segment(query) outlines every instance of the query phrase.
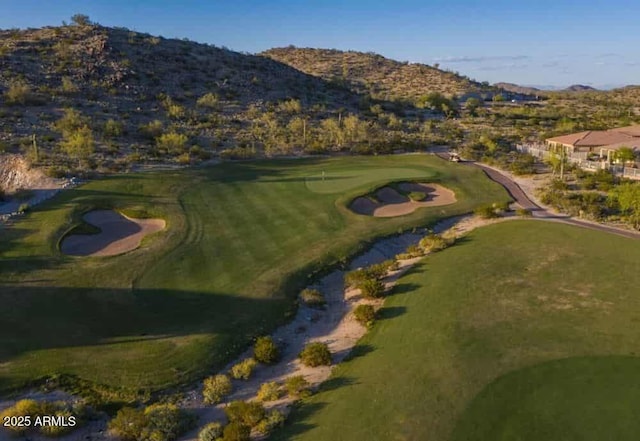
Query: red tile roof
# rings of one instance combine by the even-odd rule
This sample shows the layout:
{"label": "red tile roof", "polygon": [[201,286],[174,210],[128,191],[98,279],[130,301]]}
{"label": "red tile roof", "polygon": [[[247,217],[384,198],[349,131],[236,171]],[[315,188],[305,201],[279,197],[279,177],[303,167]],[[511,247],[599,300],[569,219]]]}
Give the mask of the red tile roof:
{"label": "red tile roof", "polygon": [[593,147],[614,146],[619,147],[626,144],[638,145],[638,141],[640,141],[640,125],[636,125],[603,131],[588,131],[548,138],[546,141],[552,143],[557,143],[569,145],[576,147]]}

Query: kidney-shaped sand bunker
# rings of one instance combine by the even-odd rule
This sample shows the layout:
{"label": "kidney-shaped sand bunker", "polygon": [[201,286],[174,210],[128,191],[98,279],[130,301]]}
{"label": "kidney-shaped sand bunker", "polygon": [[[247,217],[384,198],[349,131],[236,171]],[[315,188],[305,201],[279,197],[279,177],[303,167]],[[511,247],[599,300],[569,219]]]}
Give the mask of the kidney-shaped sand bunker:
{"label": "kidney-shaped sand bunker", "polygon": [[350,209],[358,214],[374,216],[375,217],[394,217],[409,214],[421,207],[427,207],[442,206],[452,204],[456,202],[455,193],[452,191],[438,184],[428,183],[402,183],[397,186],[401,191],[406,193],[417,192],[424,193],[427,199],[420,201],[415,201],[395,190],[394,188],[386,186],[379,189],[374,193],[373,197],[357,197],[350,205]]}
{"label": "kidney-shaped sand bunker", "polygon": [[120,213],[112,210],[96,210],[87,213],[82,217],[86,222],[99,228],[100,233],[84,235],[79,234],[66,236],[63,240],[60,247],[62,253],[77,256],[111,256],[121,254],[136,249],[140,244],[143,238],[148,235],[165,229],[165,221],[161,219],[136,219],[127,217]]}

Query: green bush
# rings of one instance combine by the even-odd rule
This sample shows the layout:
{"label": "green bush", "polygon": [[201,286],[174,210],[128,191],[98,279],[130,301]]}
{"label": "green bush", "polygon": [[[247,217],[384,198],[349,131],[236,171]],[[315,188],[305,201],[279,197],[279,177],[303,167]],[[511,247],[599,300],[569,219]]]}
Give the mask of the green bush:
{"label": "green bush", "polygon": [[104,136],[108,138],[114,138],[122,135],[124,131],[123,123],[112,119],[110,119],[105,122],[103,130]]}
{"label": "green bush", "polygon": [[146,421],[146,425],[142,432],[140,439],[144,440],[161,441],[169,441],[173,440],[193,427],[195,419],[192,415],[172,404],[157,404],[146,407],[143,411]]}
{"label": "green bush", "polygon": [[390,259],[380,263],[371,265],[367,267],[358,269],[350,272],[345,275],[345,283],[346,287],[362,288],[360,287],[364,282],[372,279],[379,280],[387,276],[388,272],[394,270],[398,269],[399,265],[396,258]]}
{"label": "green bush", "polygon": [[300,297],[304,304],[310,307],[319,308],[325,306],[326,302],[321,292],[315,289],[306,288],[300,292]]}
{"label": "green bush", "polygon": [[420,240],[419,245],[421,248],[427,252],[436,252],[442,250],[446,248],[450,245],[450,241],[437,234],[429,234]]}
{"label": "green bush", "polygon": [[251,428],[237,421],[233,421],[224,427],[222,441],[250,441]]}
{"label": "green bush", "polygon": [[248,358],[231,367],[230,371],[231,377],[235,379],[241,379],[248,380],[257,365],[257,361],[252,358]]}
{"label": "green bush", "polygon": [[[5,418],[12,417],[29,416],[33,422],[37,416],[52,415],[66,417],[74,416],[78,422],[80,416],[76,414],[73,409],[63,402],[41,402],[29,399],[24,399],[9,407],[0,412],[0,421],[4,421]],[[79,426],[71,426],[47,425],[39,427],[30,426],[32,427],[6,425],[5,428],[15,435],[23,434],[30,430],[39,430],[42,435],[49,436],[60,436],[73,430]]]}
{"label": "green bush", "polygon": [[285,419],[284,414],[276,409],[274,409],[266,415],[266,417],[260,421],[256,427],[256,431],[261,434],[266,435],[270,434],[273,430],[284,425]]}
{"label": "green bush", "polygon": [[141,135],[149,139],[155,139],[161,136],[163,132],[164,128],[163,123],[159,120],[155,120],[148,123],[139,126],[139,131]]}
{"label": "green bush", "polygon": [[516,214],[519,216],[524,217],[528,217],[532,216],[532,210],[527,208],[517,208],[516,210]]}
{"label": "green bush", "polygon": [[309,382],[301,375],[298,375],[287,378],[285,382],[285,387],[289,396],[296,397],[305,397],[310,395]]}
{"label": "green bush", "polygon": [[70,133],[72,133],[80,129],[85,126],[88,126],[88,119],[84,116],[78,111],[74,109],[70,108],[66,108],[63,115],[54,125],[55,129],[64,135]]}
{"label": "green bush", "polygon": [[224,408],[224,412],[231,423],[238,422],[250,428],[255,427],[265,416],[266,411],[263,405],[257,402],[234,401]]}
{"label": "green bush", "polygon": [[180,154],[185,152],[187,144],[188,138],[186,135],[174,132],[170,132],[160,135],[156,140],[156,145],[159,150],[163,150],[169,153],[174,154]]}
{"label": "green bush", "polygon": [[331,365],[332,359],[331,353],[328,347],[325,343],[315,342],[314,343],[310,343],[305,346],[299,356],[303,364],[310,367],[315,367],[323,365]]}
{"label": "green bush", "polygon": [[206,93],[206,94],[202,96],[198,99],[196,103],[198,107],[204,107],[214,109],[218,107],[219,103],[219,99],[217,95],[213,93]]}
{"label": "green bush", "polygon": [[124,407],[118,411],[115,417],[109,421],[108,428],[110,433],[126,441],[135,441],[139,439],[147,424],[147,419],[142,410],[129,407]]}
{"label": "green bush", "polygon": [[258,362],[266,364],[271,364],[276,362],[279,358],[279,350],[273,339],[269,336],[258,337],[254,346],[254,357]]}
{"label": "green bush", "polygon": [[203,397],[206,404],[215,404],[221,402],[224,397],[231,393],[232,389],[232,383],[228,376],[223,374],[219,374],[214,376],[209,377],[204,380]]}
{"label": "green bush", "polygon": [[485,206],[478,207],[474,212],[476,215],[484,219],[498,218],[498,214],[495,209],[493,205],[483,205]]}
{"label": "green bush", "polygon": [[400,253],[396,255],[396,259],[400,259],[402,260],[406,259],[410,259],[423,256],[424,254],[424,250],[417,245],[413,244],[408,247],[407,248],[404,253]]}
{"label": "green bush", "polygon": [[6,103],[12,105],[23,105],[27,104],[31,102],[33,97],[32,92],[30,86],[23,81],[11,81],[8,88],[4,94]]}
{"label": "green bush", "polygon": [[383,282],[374,278],[370,278],[363,281],[359,286],[362,295],[366,298],[379,298],[383,296],[385,291],[385,286]]}
{"label": "green bush", "polygon": [[411,200],[419,202],[420,201],[424,201],[427,197],[426,193],[414,191],[415,192],[410,192],[409,195],[408,195]]}
{"label": "green bush", "polygon": [[173,440],[193,427],[195,420],[192,415],[171,404],[155,404],[143,409],[135,409],[128,407],[122,408],[109,423],[108,426],[110,433],[124,440],[135,441],[169,441]]}
{"label": "green bush", "polygon": [[355,308],[353,313],[356,320],[365,327],[369,328],[375,323],[376,313],[374,307],[371,305],[365,304],[361,304]]}
{"label": "green bush", "polygon": [[280,385],[275,382],[268,382],[262,384],[259,389],[257,393],[257,397],[258,401],[265,402],[278,400],[281,396],[280,389]]}
{"label": "green bush", "polygon": [[220,423],[214,422],[206,425],[201,429],[198,435],[198,441],[218,441],[223,435],[223,427]]}

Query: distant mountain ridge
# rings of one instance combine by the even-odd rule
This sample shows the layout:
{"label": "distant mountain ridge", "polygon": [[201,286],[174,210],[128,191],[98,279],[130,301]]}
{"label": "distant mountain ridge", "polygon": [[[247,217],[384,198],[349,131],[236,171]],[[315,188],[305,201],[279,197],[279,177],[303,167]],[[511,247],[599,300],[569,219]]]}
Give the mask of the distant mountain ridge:
{"label": "distant mountain ridge", "polygon": [[270,49],[260,54],[291,66],[301,71],[327,80],[346,84],[357,93],[366,93],[377,99],[389,100],[400,99],[414,101],[418,98],[433,92],[437,92],[449,97],[454,96],[460,97],[471,94],[492,94],[496,90],[487,84],[479,83],[457,73],[445,71],[429,65],[396,61],[377,54],[331,49],[301,48],[293,46]]}
{"label": "distant mountain ridge", "polygon": [[522,86],[517,84],[504,82],[494,83],[494,86],[510,92],[532,95],[538,95],[543,94],[546,92],[572,92],[595,91],[599,90],[591,86],[578,84],[563,88],[552,86]]}

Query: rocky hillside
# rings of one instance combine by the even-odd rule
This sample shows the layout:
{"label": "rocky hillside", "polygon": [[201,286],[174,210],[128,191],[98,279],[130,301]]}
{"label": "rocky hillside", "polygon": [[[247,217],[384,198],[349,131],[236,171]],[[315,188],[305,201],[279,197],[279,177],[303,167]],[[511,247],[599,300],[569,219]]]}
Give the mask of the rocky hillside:
{"label": "rocky hillside", "polygon": [[493,89],[452,72],[447,72],[434,67],[422,64],[395,61],[373,53],[327,49],[298,48],[290,46],[283,48],[273,48],[261,54],[288,65],[307,73],[340,84],[346,84],[358,93],[366,93],[375,98],[386,100],[401,99],[416,102],[421,97],[433,92],[438,92],[448,97],[455,95],[459,97],[475,93],[490,93]]}
{"label": "rocky hillside", "polygon": [[[311,120],[347,111],[357,111],[360,97],[347,89],[302,72],[267,57],[246,54],[184,40],[166,39],[119,28],[109,28],[91,24],[75,25],[37,29],[0,31],[0,151],[26,151],[36,160],[50,159],[59,153],[97,158],[101,164],[116,162],[126,155],[154,157],[166,150],[182,151],[185,144],[196,147],[196,155],[207,156],[207,151],[256,143],[263,135],[258,129],[270,123],[255,123],[264,116],[303,114]],[[158,139],[164,134],[176,134],[162,148],[158,148]],[[37,139],[36,148],[32,148],[34,133]]]}

